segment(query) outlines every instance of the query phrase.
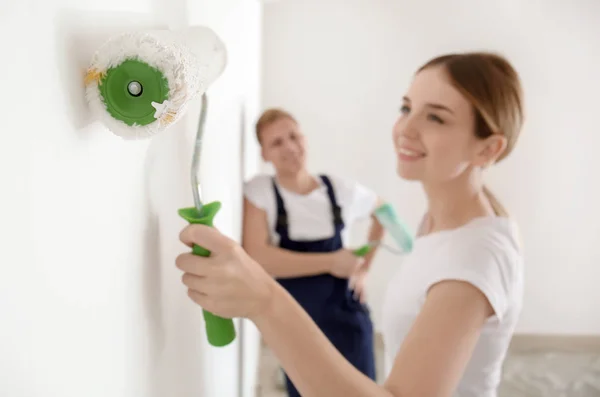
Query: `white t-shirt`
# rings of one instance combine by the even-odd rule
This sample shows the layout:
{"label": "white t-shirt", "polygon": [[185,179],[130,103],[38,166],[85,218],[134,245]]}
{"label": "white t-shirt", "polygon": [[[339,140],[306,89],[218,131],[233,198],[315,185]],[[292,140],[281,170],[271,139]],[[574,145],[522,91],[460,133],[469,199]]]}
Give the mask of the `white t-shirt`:
{"label": "white t-shirt", "polygon": [[485,324],[471,358],[456,390],[455,397],[496,397],[501,377],[503,361],[521,310],[523,290],[523,264],[516,228],[510,219],[499,217],[480,217],[457,229],[438,232],[416,238],[412,251],[390,281],[384,303],[382,328],[385,347],[385,371],[389,373],[402,343],[424,303],[427,290],[435,283],[447,279],[467,281],[482,291],[496,312]]}
{"label": "white t-shirt", "polygon": [[[332,210],[326,187],[319,176],[315,176],[320,186],[308,194],[299,194],[288,190],[277,184],[288,215],[288,228],[289,238],[296,241],[318,240],[332,237],[334,233]],[[351,180],[333,175],[327,175],[331,181],[338,205],[342,208],[342,216],[345,226],[342,232],[342,239],[344,243],[348,242],[349,232],[352,224],[371,215],[376,207],[378,196],[371,190],[361,184]],[[275,231],[275,224],[277,216],[276,198],[272,184],[272,175],[261,174],[254,177],[244,184],[244,196],[253,204],[266,212],[268,220],[272,245],[279,245],[279,236]]]}

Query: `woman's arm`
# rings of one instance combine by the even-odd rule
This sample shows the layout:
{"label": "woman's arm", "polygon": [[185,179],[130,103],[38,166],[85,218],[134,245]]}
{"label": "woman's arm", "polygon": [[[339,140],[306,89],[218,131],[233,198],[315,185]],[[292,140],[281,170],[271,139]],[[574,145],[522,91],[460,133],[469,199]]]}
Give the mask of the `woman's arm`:
{"label": "woman's arm", "polygon": [[[350,278],[350,286],[354,293],[355,299],[359,299],[362,303],[366,303],[366,278],[371,266],[373,260],[379,245],[375,245],[367,255],[365,255],[363,263]],[[382,240],[385,231],[382,225],[373,213],[371,216],[371,224],[368,235],[368,242],[373,242]],[[377,203],[377,207],[383,204],[382,200],[380,198]]]}
{"label": "woman's arm", "polygon": [[354,368],[331,344],[309,317],[289,295],[280,288],[275,288],[275,296],[271,300],[271,306],[253,319],[266,342],[273,351],[301,394],[306,397],[330,397],[334,396],[355,397],[450,397],[462,374],[478,339],[481,327],[492,312],[491,307],[484,295],[471,284],[457,281],[442,281],[431,288],[422,310],[397,355],[391,374],[383,386],[379,386]]}
{"label": "woman's arm", "polygon": [[287,292],[278,285],[273,290],[269,307],[255,318],[251,318],[259,330],[266,343],[272,350],[302,396],[307,397],[396,397],[361,373],[345,359],[331,343],[308,315]]}
{"label": "woman's arm", "polygon": [[268,221],[266,213],[252,204],[249,200],[244,199],[243,238],[243,249],[254,259],[263,266],[268,273],[277,278],[289,278],[331,273],[340,277],[347,277],[359,263],[359,259],[354,257],[349,251],[343,250],[331,253],[299,253],[275,247],[270,244]]}
{"label": "woman's arm", "polygon": [[471,284],[461,281],[447,280],[438,283],[431,287],[425,302],[420,313],[404,341],[397,355],[391,372],[384,385],[394,396],[451,397],[471,356],[485,322],[493,313],[492,307],[483,293]]}
{"label": "woman's arm", "polygon": [[[254,322],[301,394],[306,397],[449,397],[456,387],[477,342],[483,324],[493,312],[492,306],[483,293],[471,283],[445,278],[430,287],[423,307],[397,354],[390,376],[381,387],[356,370],[333,346],[297,302],[238,245],[215,229],[204,225],[190,225],[181,232],[180,240],[188,246],[199,245],[211,250],[211,256],[206,258],[187,253],[178,256],[176,264],[184,273],[182,280],[187,287],[189,297],[206,310],[224,317],[245,317]],[[501,279],[499,269],[488,264],[488,275]],[[503,311],[504,305],[500,299],[493,306]],[[476,260],[479,268],[483,262]]]}

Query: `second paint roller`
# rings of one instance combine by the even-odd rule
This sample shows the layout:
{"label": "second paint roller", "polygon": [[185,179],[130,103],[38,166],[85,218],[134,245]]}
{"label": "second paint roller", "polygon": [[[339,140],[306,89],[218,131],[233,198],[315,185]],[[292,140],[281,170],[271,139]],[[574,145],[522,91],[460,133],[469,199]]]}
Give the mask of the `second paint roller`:
{"label": "second paint roller", "polygon": [[354,255],[361,257],[363,257],[370,253],[374,247],[381,246],[394,254],[406,254],[411,252],[414,244],[414,238],[413,234],[408,227],[399,217],[390,203],[384,203],[373,212],[375,216],[384,228],[391,236],[396,243],[400,250],[397,250],[387,246],[380,241],[372,241],[354,250]]}
{"label": "second paint roller", "polygon": [[[227,54],[224,44],[212,30],[206,27],[197,26],[179,30],[153,30],[124,33],[111,38],[96,51],[85,76],[86,96],[92,112],[111,131],[124,139],[137,139],[150,137],[168,129],[185,114],[190,101],[202,94],[202,107],[192,162],[191,179],[195,207],[179,209],[179,215],[190,223],[213,225],[214,218],[222,204],[217,201],[205,204],[201,202],[197,177],[207,106],[206,90],[224,71],[227,61]],[[216,316],[203,310],[208,341],[212,346],[225,346],[231,343],[236,336],[233,320]],[[192,253],[202,256],[210,256],[210,251],[195,245]]]}

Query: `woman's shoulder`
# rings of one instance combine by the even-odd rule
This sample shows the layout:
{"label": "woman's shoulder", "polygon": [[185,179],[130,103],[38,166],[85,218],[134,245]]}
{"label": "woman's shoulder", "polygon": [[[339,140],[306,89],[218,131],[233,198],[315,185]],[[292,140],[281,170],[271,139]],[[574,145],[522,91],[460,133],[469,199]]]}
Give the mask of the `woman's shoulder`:
{"label": "woman's shoulder", "polygon": [[471,267],[480,268],[481,264],[486,263],[494,268],[513,269],[508,271],[521,271],[522,259],[521,245],[516,224],[513,219],[501,217],[482,217],[473,219],[465,225],[456,229],[428,234],[417,238],[417,244],[422,245],[421,254],[431,258],[431,260],[443,267],[453,267],[466,268]]}
{"label": "woman's shoulder", "polygon": [[420,251],[430,262],[428,267],[431,280],[431,285],[441,280],[448,279],[466,281],[482,291],[494,309],[497,316],[503,318],[511,302],[520,297],[523,278],[523,261],[515,222],[511,219],[500,217],[483,217],[474,219],[467,224],[446,234],[439,234],[431,240],[432,245],[422,247]]}
{"label": "woman's shoulder", "polygon": [[498,249],[514,251],[516,253],[520,253],[521,249],[521,245],[520,238],[516,221],[510,217],[491,216],[487,217],[476,218],[464,227],[465,243],[471,246],[487,247],[489,249]]}
{"label": "woman's shoulder", "polygon": [[449,243],[453,246],[452,251],[456,253],[455,257],[461,266],[475,266],[479,269],[483,264],[496,269],[501,273],[515,277],[523,271],[523,258],[521,244],[516,223],[513,219],[502,217],[485,217],[475,219],[461,229],[459,233],[455,233]]}

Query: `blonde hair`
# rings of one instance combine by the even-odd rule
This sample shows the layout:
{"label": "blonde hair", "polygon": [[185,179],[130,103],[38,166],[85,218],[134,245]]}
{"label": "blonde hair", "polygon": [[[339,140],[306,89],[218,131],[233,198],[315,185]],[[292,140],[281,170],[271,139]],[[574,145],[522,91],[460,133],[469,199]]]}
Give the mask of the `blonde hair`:
{"label": "blonde hair", "polygon": [[269,108],[263,112],[259,118],[256,123],[255,129],[256,137],[259,143],[262,143],[261,140],[260,134],[263,129],[269,125],[281,119],[288,119],[296,123],[298,123],[293,116],[288,112],[280,108]]}
{"label": "blonde hair", "polygon": [[[496,161],[500,161],[507,157],[513,149],[518,139],[523,124],[524,116],[522,93],[522,88],[519,76],[508,60],[497,54],[485,52],[471,52],[458,54],[448,54],[434,58],[421,67],[418,71],[435,66],[443,66],[446,70],[453,86],[461,92],[473,106],[475,111],[475,133],[478,138],[485,139],[495,134],[502,134],[507,140],[506,148]],[[508,217],[508,212],[492,192],[484,185],[483,190],[497,216]]]}

